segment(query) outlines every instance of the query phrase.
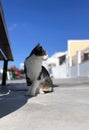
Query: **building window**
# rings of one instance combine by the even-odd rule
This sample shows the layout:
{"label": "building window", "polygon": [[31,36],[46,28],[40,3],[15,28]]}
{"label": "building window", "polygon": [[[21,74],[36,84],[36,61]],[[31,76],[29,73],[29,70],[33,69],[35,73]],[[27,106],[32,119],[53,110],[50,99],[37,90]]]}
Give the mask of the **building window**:
{"label": "building window", "polygon": [[83,57],[83,61],[89,60],[89,53],[84,53]]}
{"label": "building window", "polygon": [[61,64],[65,63],[66,58],[65,54],[63,57],[62,55],[59,59],[59,65],[63,65]]}

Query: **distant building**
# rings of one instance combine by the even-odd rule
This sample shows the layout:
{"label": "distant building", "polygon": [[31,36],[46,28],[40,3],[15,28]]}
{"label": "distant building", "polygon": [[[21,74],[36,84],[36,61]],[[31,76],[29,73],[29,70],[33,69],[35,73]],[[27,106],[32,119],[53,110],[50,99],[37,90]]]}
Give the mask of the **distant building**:
{"label": "distant building", "polygon": [[24,63],[20,63],[20,69],[24,70]]}
{"label": "distant building", "polygon": [[68,40],[68,58],[67,56],[68,62],[68,73],[69,77],[84,77],[89,76],[89,40]]}
{"label": "distant building", "polygon": [[56,53],[50,57],[49,56],[48,60],[44,61],[43,64],[47,69],[49,72],[51,77],[58,78],[66,78],[67,74],[66,60],[66,58],[67,52],[60,52]]}
{"label": "distant building", "polygon": [[78,59],[82,61],[79,62],[83,62],[89,59],[89,40],[68,40],[68,57],[72,59],[72,65],[78,64],[77,63],[77,59],[78,61],[77,56],[78,54],[80,58]]}

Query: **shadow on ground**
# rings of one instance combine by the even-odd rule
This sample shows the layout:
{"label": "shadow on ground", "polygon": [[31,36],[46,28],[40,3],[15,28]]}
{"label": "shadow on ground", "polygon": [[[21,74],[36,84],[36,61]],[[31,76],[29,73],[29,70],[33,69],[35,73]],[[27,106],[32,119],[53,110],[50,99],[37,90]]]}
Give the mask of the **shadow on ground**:
{"label": "shadow on ground", "polygon": [[[8,115],[9,114],[19,109],[26,104],[29,97],[24,96],[26,92],[27,88],[27,87],[26,83],[12,83],[8,84],[5,89],[5,91],[7,87],[7,90],[11,90],[10,91],[9,93],[3,93],[0,91],[1,92],[0,95],[0,118],[1,118]],[[55,84],[54,83],[53,88],[57,87],[59,86]]]}
{"label": "shadow on ground", "polygon": [[10,93],[6,95],[4,94],[5,95],[0,95],[0,118],[1,118],[15,111],[20,108],[24,105],[26,104],[28,98],[24,96],[25,91],[24,93],[24,91],[11,91]]}

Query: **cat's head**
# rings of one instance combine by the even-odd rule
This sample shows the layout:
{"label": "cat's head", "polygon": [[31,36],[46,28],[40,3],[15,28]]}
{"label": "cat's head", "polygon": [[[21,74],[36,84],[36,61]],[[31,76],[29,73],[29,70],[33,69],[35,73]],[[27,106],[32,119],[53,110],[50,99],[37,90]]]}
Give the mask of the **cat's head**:
{"label": "cat's head", "polygon": [[32,51],[30,55],[30,56],[34,54],[35,56],[39,56],[43,57],[44,60],[47,59],[48,56],[46,52],[40,44],[38,43],[34,49]]}

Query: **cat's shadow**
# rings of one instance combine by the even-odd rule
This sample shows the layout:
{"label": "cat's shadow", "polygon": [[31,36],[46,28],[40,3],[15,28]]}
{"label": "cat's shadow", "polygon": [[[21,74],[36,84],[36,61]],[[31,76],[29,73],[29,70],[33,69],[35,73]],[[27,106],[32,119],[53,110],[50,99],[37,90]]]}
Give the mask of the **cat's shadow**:
{"label": "cat's shadow", "polygon": [[[26,84],[22,84],[23,83],[17,84],[19,83],[15,84],[11,84],[9,85],[11,86],[7,87],[11,89],[10,93],[6,94],[0,94],[0,118],[1,118],[8,115],[8,114],[12,114],[10,113],[14,112],[19,109],[26,104],[28,99],[32,97],[26,97],[25,95],[27,88],[26,89]],[[57,85],[53,85],[54,88],[58,86]],[[20,87],[22,86],[23,85],[22,89],[22,91]],[[18,87],[15,86],[19,86],[19,90]]]}
{"label": "cat's shadow", "polygon": [[1,118],[8,115],[9,114],[13,112],[14,112],[19,109],[26,104],[26,103],[28,99],[29,98],[24,96],[25,92],[26,91],[12,91],[8,94],[3,94],[1,95],[0,93],[0,118]]}

